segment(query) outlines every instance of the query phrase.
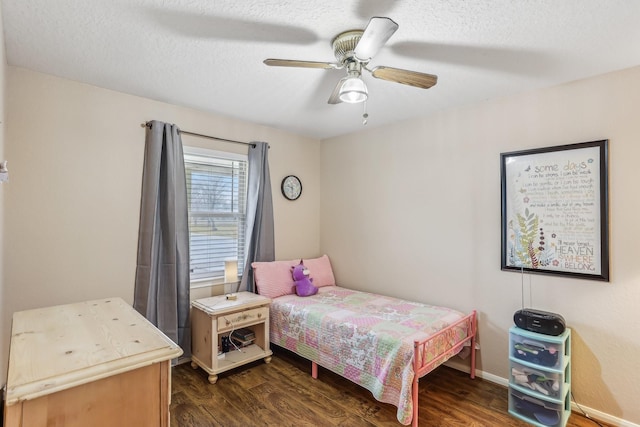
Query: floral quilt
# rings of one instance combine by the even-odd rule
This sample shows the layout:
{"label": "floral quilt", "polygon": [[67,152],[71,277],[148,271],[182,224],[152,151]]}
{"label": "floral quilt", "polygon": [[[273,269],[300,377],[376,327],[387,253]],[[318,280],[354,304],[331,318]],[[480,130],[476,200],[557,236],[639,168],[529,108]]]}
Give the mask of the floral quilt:
{"label": "floral quilt", "polygon": [[[321,287],[316,295],[308,297],[286,295],[273,299],[270,310],[270,340],[275,344],[288,349],[360,385],[370,391],[377,400],[396,405],[398,422],[409,425],[412,417],[412,394],[414,341],[424,339],[462,318],[464,314],[448,308],[434,306],[333,286]],[[467,331],[459,330],[460,339]],[[447,348],[441,348],[436,353],[445,352]],[[441,340],[439,345],[446,346]]]}

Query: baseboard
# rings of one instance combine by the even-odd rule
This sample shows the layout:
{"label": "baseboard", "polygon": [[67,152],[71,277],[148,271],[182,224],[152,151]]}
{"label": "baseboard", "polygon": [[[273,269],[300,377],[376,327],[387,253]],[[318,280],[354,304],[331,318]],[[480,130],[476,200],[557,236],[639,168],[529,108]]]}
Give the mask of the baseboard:
{"label": "baseboard", "polygon": [[583,414],[583,411],[588,414],[588,418],[591,418],[595,420],[601,421],[616,427],[640,427],[640,425],[602,412],[585,406],[586,405],[579,404],[579,408],[576,403],[572,401],[572,411],[578,414]]}
{"label": "baseboard", "polygon": [[[592,419],[605,422],[616,427],[640,427],[640,425],[602,412],[581,404],[577,404],[572,401],[572,411],[578,414],[583,414],[583,410]],[[475,376],[499,385],[504,387],[508,387],[508,379],[497,376],[493,374],[476,369]],[[444,363],[445,365],[452,368],[470,374],[470,368],[467,361],[459,361],[450,360]]]}

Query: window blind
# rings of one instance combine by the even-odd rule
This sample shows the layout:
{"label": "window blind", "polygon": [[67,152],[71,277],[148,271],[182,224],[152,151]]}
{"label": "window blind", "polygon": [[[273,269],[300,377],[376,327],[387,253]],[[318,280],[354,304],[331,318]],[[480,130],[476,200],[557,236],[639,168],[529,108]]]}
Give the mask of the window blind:
{"label": "window blind", "polygon": [[200,154],[185,154],[185,169],[188,197],[188,208],[190,243],[190,268],[192,281],[211,280],[224,278],[225,259],[238,259],[238,275],[242,275],[245,249],[244,247],[245,231],[247,161]]}

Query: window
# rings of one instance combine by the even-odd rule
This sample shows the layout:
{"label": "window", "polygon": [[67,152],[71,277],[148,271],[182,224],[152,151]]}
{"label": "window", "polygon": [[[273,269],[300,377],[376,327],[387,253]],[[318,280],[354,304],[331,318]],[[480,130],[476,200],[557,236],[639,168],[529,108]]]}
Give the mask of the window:
{"label": "window", "polygon": [[246,156],[188,147],[184,147],[184,151],[190,242],[190,277],[192,282],[224,279],[225,260],[238,259],[238,275],[242,275],[244,254],[247,160]]}

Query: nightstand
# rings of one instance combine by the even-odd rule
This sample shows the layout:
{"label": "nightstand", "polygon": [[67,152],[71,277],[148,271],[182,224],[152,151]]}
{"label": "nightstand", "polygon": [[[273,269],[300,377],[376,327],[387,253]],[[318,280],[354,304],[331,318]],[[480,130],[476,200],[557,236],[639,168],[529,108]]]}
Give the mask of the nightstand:
{"label": "nightstand", "polygon": [[[229,299],[225,295],[199,299],[192,302],[191,322],[192,336],[192,360],[191,365],[194,369],[199,366],[209,374],[208,380],[212,384],[216,383],[219,373],[232,369],[262,358],[268,364],[271,360],[272,353],[270,349],[269,336],[269,311],[270,299],[250,292],[237,292],[235,300]],[[232,344],[229,352],[221,353],[223,337],[229,337],[232,332],[241,328],[246,328],[253,331],[255,338],[252,344],[237,348]]]}

